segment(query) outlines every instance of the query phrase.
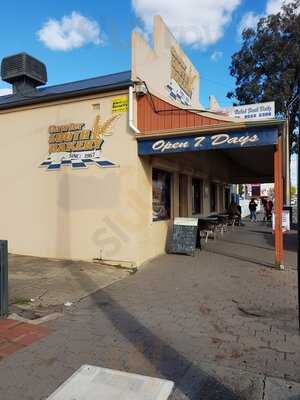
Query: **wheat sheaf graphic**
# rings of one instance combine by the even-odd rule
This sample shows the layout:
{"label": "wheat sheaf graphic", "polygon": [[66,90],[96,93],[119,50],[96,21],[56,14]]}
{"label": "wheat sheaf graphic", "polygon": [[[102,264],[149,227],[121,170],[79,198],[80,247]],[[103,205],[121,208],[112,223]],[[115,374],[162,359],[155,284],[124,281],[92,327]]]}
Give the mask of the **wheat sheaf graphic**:
{"label": "wheat sheaf graphic", "polygon": [[94,125],[92,130],[93,138],[93,139],[97,140],[98,139],[102,139],[103,141],[103,137],[106,136],[112,135],[112,132],[111,132],[113,124],[120,116],[120,114],[115,114],[106,120],[102,123],[100,115],[97,115],[95,119]]}

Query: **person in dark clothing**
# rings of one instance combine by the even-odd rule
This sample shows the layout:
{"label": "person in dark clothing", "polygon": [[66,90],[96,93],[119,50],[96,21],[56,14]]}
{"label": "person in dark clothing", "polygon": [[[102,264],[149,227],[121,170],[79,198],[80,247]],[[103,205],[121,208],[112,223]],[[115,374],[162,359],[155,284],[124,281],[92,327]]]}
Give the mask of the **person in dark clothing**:
{"label": "person in dark clothing", "polygon": [[261,200],[261,202],[263,206],[264,210],[264,214],[263,221],[267,221],[267,205],[268,201],[266,197],[262,197]]}
{"label": "person in dark clothing", "polygon": [[230,219],[234,219],[236,221],[235,223],[236,225],[240,225],[241,215],[241,209],[239,205],[238,205],[233,201],[231,201],[230,205],[227,211]]}
{"label": "person in dark clothing", "polygon": [[249,203],[250,216],[250,220],[253,222],[256,222],[256,212],[257,204],[254,198],[253,197]]}
{"label": "person in dark clothing", "polygon": [[267,221],[271,221],[272,217],[273,203],[271,199],[270,198],[267,202],[266,209],[266,213]]}

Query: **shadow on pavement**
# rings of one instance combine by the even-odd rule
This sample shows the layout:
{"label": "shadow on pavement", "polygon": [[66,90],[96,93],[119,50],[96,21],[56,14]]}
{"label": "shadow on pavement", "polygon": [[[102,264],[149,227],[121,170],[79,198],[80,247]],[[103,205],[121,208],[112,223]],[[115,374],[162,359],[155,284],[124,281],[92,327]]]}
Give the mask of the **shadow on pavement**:
{"label": "shadow on pavement", "polygon": [[240,245],[257,248],[265,250],[269,250],[274,251],[274,247],[273,246],[271,247],[261,246],[256,244],[233,240],[224,239],[224,237],[221,238],[222,242],[229,243],[236,245]]}
{"label": "shadow on pavement", "polygon": [[[122,306],[110,296],[107,290],[99,290],[95,287],[96,291],[89,296],[92,300],[93,304],[99,308],[111,322],[114,326],[155,368],[158,376],[175,382],[175,392],[173,393],[172,400],[197,400],[201,399],[210,400],[241,400],[239,396],[230,389],[222,384],[214,377],[203,371],[175,349],[157,336],[149,329],[142,324]],[[80,285],[87,285],[91,286],[93,282],[90,278],[79,271],[74,271],[74,275],[77,279]]]}
{"label": "shadow on pavement", "polygon": [[264,261],[260,260],[235,254],[229,253],[220,250],[205,248],[204,247],[203,251],[231,258],[235,259],[240,261],[247,262],[254,264],[258,266],[262,266],[270,268],[274,268],[274,263],[262,262]]}
{"label": "shadow on pavement", "polygon": [[[298,235],[296,231],[290,231],[290,232],[283,234],[284,249],[285,251],[296,252],[298,243],[297,241]],[[272,232],[272,231],[253,230],[249,230],[249,232],[250,232],[262,235],[264,240],[270,247],[270,248],[274,248],[274,236]]]}

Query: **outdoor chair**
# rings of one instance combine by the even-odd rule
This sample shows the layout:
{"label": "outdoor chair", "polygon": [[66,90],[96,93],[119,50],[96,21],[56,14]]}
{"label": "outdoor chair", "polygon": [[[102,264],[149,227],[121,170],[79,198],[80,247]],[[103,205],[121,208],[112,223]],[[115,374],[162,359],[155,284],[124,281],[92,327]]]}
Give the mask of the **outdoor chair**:
{"label": "outdoor chair", "polygon": [[231,227],[232,232],[233,231],[235,226],[235,217],[233,216],[234,217],[230,217],[228,218],[227,227]]}
{"label": "outdoor chair", "polygon": [[224,223],[220,222],[220,223],[216,225],[215,229],[216,233],[220,233],[222,237],[224,234],[224,225],[225,227]]}
{"label": "outdoor chair", "polygon": [[208,242],[208,238],[211,237],[215,240],[216,238],[216,225],[208,223],[200,230],[200,236],[204,238],[206,243]]}

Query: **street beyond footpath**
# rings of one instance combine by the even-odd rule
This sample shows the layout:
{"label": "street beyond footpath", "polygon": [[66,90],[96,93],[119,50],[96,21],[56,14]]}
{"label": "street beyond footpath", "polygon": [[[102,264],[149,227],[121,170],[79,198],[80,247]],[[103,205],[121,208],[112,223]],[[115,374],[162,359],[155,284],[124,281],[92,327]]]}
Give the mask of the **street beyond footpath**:
{"label": "street beyond footpath", "polygon": [[[13,400],[20,398],[27,400],[45,399],[83,364],[88,364],[172,380],[177,385],[171,400],[227,399],[258,400],[291,400],[300,397],[300,342],[297,317],[296,233],[291,231],[285,238],[286,256],[286,269],[281,271],[271,268],[274,257],[272,230],[262,223],[248,223],[243,227],[238,227],[217,240],[210,240],[195,257],[175,255],[163,255],[144,265],[139,272],[93,293],[66,310],[63,317],[44,325],[51,331],[48,336],[0,361],[0,382],[1,400]],[[79,285],[97,286],[88,274],[75,275]]]}

